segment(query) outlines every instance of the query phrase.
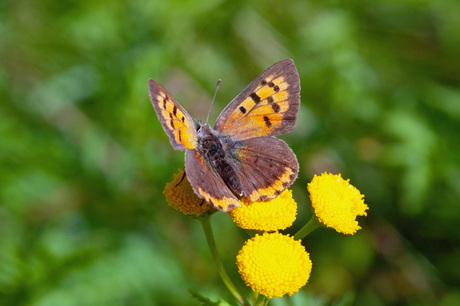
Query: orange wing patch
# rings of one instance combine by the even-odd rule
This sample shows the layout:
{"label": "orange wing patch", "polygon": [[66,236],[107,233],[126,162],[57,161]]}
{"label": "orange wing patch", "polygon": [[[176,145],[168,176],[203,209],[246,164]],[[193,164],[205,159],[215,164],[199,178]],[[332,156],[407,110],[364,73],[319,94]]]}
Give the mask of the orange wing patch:
{"label": "orange wing patch", "polygon": [[204,199],[206,201],[212,203],[214,207],[222,211],[228,212],[230,210],[237,207],[241,207],[239,201],[233,198],[228,197],[224,197],[220,199],[218,199],[205,192],[202,188],[199,187],[197,191],[198,195]]}
{"label": "orange wing patch", "polygon": [[177,143],[183,144],[186,149],[192,149],[196,147],[197,136],[194,130],[193,122],[189,122],[186,118],[185,114],[171,101],[162,93],[159,98],[158,105],[161,109],[161,115],[166,124],[166,127],[172,132],[174,139]]}
{"label": "orange wing patch", "polygon": [[234,135],[238,135],[238,138],[242,139],[250,137],[258,137],[272,134],[272,132],[279,128],[282,124],[284,115],[289,111],[290,103],[289,85],[283,76],[270,75],[260,81],[255,90],[246,97],[233,111],[230,115],[225,125],[226,134]]}
{"label": "orange wing patch", "polygon": [[168,135],[171,143],[175,149],[183,150],[186,149],[192,149],[196,147],[197,137],[193,121],[186,111],[157,83],[153,80],[149,80],[150,97],[155,110],[160,121],[165,131]]}

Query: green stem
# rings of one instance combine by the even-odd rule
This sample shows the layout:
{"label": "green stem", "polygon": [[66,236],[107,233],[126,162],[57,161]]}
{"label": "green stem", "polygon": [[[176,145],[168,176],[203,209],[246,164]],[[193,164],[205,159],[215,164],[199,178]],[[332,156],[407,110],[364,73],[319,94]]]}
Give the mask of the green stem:
{"label": "green stem", "polygon": [[264,304],[262,305],[267,306],[270,300],[269,298],[265,297],[264,298]]}
{"label": "green stem", "polygon": [[256,303],[259,296],[259,293],[257,291],[253,291],[253,296],[252,301],[254,306],[257,305]]}
{"label": "green stem", "polygon": [[199,219],[201,223],[207,242],[209,248],[217,267],[217,269],[224,283],[231,293],[237,300],[241,305],[249,306],[250,305],[246,299],[239,292],[235,286],[230,279],[225,270],[222,262],[218,253],[215,241],[212,230],[212,227],[210,221],[210,216],[208,216]]}
{"label": "green stem", "polygon": [[270,299],[264,296],[260,296],[262,297],[258,299],[258,300],[254,302],[254,306],[267,306],[269,301],[270,301]]}
{"label": "green stem", "polygon": [[294,239],[297,240],[302,239],[310,233],[317,228],[321,226],[321,224],[315,214],[313,214],[311,218],[307,224],[303,227],[294,235]]}

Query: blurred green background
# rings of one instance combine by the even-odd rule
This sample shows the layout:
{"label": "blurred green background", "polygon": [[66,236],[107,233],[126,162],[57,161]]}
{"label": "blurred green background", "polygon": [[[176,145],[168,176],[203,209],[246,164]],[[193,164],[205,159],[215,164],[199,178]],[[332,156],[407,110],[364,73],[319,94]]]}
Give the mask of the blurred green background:
{"label": "blurred green background", "polygon": [[[168,207],[161,190],[183,164],[184,153],[172,149],[149,101],[147,80],[154,77],[196,118],[205,120],[217,79],[223,80],[209,121],[213,122],[222,108],[262,71],[282,58],[293,58],[301,76],[301,107],[296,130],[282,137],[296,153],[302,170],[292,190],[299,205],[297,222],[286,233],[293,233],[309,219],[310,211],[306,185],[316,173],[339,172],[363,193],[370,208],[367,217],[358,219],[363,229],[353,236],[344,236],[331,229],[319,229],[303,240],[314,264],[309,283],[293,298],[273,299],[273,305],[322,305],[326,304],[381,305],[460,305],[460,5],[458,1],[210,1],[45,1],[3,0],[0,7],[0,305],[198,305],[186,291],[191,288],[216,301],[219,297],[233,301],[217,275],[199,223]],[[247,236],[221,212],[212,217],[218,247],[228,271],[243,292],[248,293],[237,272],[234,259]]]}

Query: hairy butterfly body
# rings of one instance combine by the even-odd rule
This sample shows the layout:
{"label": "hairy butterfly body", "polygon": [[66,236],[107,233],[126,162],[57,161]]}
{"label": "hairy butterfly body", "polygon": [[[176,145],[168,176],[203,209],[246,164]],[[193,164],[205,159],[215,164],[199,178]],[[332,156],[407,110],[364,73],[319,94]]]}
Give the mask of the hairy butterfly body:
{"label": "hairy butterfly body", "polygon": [[300,83],[298,73],[292,60],[285,59],[268,68],[231,101],[218,117],[213,129],[207,124],[198,123],[197,129],[189,114],[169,95],[163,87],[153,80],[149,80],[150,99],[161,123],[170,140],[172,146],[177,150],[186,150],[185,159],[185,170],[188,180],[198,196],[213,204],[215,208],[225,211],[240,206],[238,199],[244,197],[252,201],[258,201],[274,198],[291,185],[297,177],[299,166],[295,155],[285,142],[272,136],[289,132],[294,128],[300,103]]}

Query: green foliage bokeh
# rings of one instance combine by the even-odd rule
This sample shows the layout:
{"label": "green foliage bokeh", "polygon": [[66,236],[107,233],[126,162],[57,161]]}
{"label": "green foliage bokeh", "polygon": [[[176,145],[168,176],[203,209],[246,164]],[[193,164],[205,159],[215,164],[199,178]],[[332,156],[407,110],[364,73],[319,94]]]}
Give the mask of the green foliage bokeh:
{"label": "green foliage bokeh", "polygon": [[[306,185],[316,173],[339,172],[363,193],[370,208],[368,217],[359,219],[363,229],[353,236],[343,236],[329,229],[316,231],[303,241],[314,263],[309,284],[290,299],[295,305],[341,303],[359,305],[403,304],[424,305],[460,305],[460,112],[460,4],[456,1],[208,1],[1,1],[0,5],[0,305],[194,305],[187,288],[213,299],[226,298],[232,300],[216,273],[199,224],[168,207],[161,190],[183,164],[183,152],[173,151],[148,99],[147,80],[154,77],[197,119],[205,120],[217,79],[223,79],[209,121],[266,67],[284,58],[293,58],[301,76],[301,107],[296,130],[282,137],[296,152],[302,170],[293,188],[300,209],[292,233],[308,220],[310,212]],[[219,249],[230,275],[244,288],[235,269],[235,257],[246,236],[222,213],[212,217]],[[280,298],[272,304],[284,305]]]}

